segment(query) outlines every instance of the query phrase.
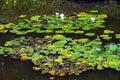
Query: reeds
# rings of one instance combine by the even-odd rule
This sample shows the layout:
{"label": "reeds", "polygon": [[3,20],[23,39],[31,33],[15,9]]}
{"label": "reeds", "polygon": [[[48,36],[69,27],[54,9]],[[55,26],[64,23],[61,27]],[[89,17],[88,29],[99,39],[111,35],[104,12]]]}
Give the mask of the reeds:
{"label": "reeds", "polygon": [[2,20],[6,18],[7,18],[6,20],[11,18],[15,18],[14,19],[18,16],[22,14],[27,14],[25,15],[32,16],[37,14],[41,14],[39,15],[44,14],[53,14],[50,12],[55,12],[52,10],[58,9],[62,3],[63,0],[1,0],[0,3],[0,13],[1,11],[0,16],[0,21],[2,18]]}

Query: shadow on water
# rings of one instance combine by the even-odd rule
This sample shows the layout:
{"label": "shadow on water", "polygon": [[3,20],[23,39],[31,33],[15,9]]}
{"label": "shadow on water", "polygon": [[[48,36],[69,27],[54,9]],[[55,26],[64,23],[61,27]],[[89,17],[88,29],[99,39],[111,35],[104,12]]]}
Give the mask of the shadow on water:
{"label": "shadow on water", "polygon": [[[40,71],[36,71],[31,68],[34,66],[30,61],[24,61],[16,60],[6,57],[0,56],[0,80],[50,80],[48,79],[52,76],[48,74],[43,75],[39,73],[41,72]],[[120,72],[114,71],[116,70],[108,69],[104,69],[106,70],[98,71],[99,70],[94,71],[90,71],[84,72],[78,76],[65,76],[63,77],[55,76],[55,80],[120,80]]]}

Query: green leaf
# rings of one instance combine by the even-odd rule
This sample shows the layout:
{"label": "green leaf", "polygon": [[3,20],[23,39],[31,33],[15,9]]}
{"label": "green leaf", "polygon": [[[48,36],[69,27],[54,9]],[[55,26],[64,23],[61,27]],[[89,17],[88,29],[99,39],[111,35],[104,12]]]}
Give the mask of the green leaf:
{"label": "green leaf", "polygon": [[86,36],[94,36],[96,34],[94,33],[85,33]]}
{"label": "green leaf", "polygon": [[90,40],[86,38],[82,38],[82,39],[77,40],[82,43],[85,43],[89,41]]}
{"label": "green leaf", "polygon": [[114,31],[110,30],[104,30],[104,33],[107,34],[114,33]]}
{"label": "green leaf", "polygon": [[12,46],[13,44],[12,43],[14,42],[10,41],[8,41],[3,45],[6,46]]}
{"label": "green leaf", "polygon": [[109,39],[113,38],[108,35],[104,34],[99,36],[106,40],[111,40]]}
{"label": "green leaf", "polygon": [[38,67],[33,67],[33,69],[37,71],[41,69]]}
{"label": "green leaf", "polygon": [[92,10],[89,12],[94,13],[98,13],[100,11],[96,10]]}
{"label": "green leaf", "polygon": [[119,39],[120,39],[120,34],[115,34],[115,37]]}
{"label": "green leaf", "polygon": [[38,20],[41,16],[40,15],[36,15],[36,16],[31,17],[31,20]]}
{"label": "green leaf", "polygon": [[62,47],[68,42],[65,40],[63,41],[58,41],[54,43],[56,47]]}
{"label": "green leaf", "polygon": [[80,51],[81,52],[87,51],[86,50],[86,48],[84,46],[76,44],[76,45],[73,46],[73,50],[76,52]]}
{"label": "green leaf", "polygon": [[60,56],[58,58],[53,61],[60,63],[63,63],[63,58],[64,57]]}
{"label": "green leaf", "polygon": [[42,58],[44,58],[44,56],[42,55],[38,55],[40,54],[36,52],[36,54],[35,52],[31,58],[32,58],[32,61],[36,61]]}
{"label": "green leaf", "polygon": [[104,69],[102,65],[98,65],[97,68],[99,70],[103,70]]}

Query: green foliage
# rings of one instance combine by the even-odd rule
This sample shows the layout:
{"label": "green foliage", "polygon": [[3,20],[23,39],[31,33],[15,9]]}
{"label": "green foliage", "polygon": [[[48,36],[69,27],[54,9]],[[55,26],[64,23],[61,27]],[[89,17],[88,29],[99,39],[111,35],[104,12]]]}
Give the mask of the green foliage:
{"label": "green foliage", "polygon": [[110,30],[104,30],[104,33],[107,34],[114,33],[114,31]]}
{"label": "green foliage", "polygon": [[[39,67],[33,67],[33,69],[37,70],[41,70],[45,68],[47,68],[45,69],[54,68],[58,66],[59,65],[57,64],[62,65],[64,64],[64,68],[66,63],[70,65],[78,66],[79,64],[80,69],[78,70],[84,70],[83,66],[87,68],[85,69],[89,69],[88,65],[92,67],[96,67],[99,70],[101,70],[108,67],[113,68],[117,70],[120,70],[119,67],[120,63],[119,61],[120,57],[119,52],[120,54],[120,44],[110,43],[104,46],[102,46],[102,42],[101,42],[100,38],[97,37],[96,39],[92,40],[86,39],[88,38],[75,39],[69,38],[62,35],[55,34],[57,35],[50,36],[46,36],[43,38],[22,37],[9,41],[5,43],[5,47],[0,47],[0,54],[4,54],[12,55],[14,54],[20,56],[25,56],[29,57],[29,61],[30,59],[35,65],[39,65]],[[68,63],[71,62],[73,63]]]}
{"label": "green foliage", "polygon": [[[60,18],[60,14],[57,18],[56,15],[45,15],[41,16],[39,15],[33,16],[29,19],[25,19],[21,21],[16,24],[13,23],[3,24],[0,25],[1,26],[0,31],[2,33],[7,33],[9,31],[10,33],[19,34],[17,35],[22,35],[34,32],[39,33],[53,33],[51,32],[58,33],[71,33],[82,34],[85,32],[82,30],[89,30],[93,29],[93,30],[97,28],[103,28],[104,18],[108,17],[104,14],[97,15],[93,14],[88,14],[84,12],[82,12],[77,14],[76,13],[76,17],[74,16],[69,16],[65,15],[64,20],[61,20]],[[96,34],[92,33],[87,33],[85,35],[89,36],[93,36]],[[92,22],[91,18],[94,18],[95,20],[95,22]]]}
{"label": "green foliage", "polygon": [[[98,34],[92,33],[99,28],[104,28],[105,26],[103,25],[104,21],[104,18],[108,17],[104,14],[94,15],[96,14],[88,14],[84,12],[80,12],[82,13],[79,13],[74,16],[65,16],[63,21],[60,18],[60,16],[50,15],[49,16],[45,15],[42,16],[38,15],[34,16],[29,19],[25,19],[25,21],[20,21],[19,23],[15,24],[10,24],[12,23],[2,25],[1,23],[0,27],[0,31],[1,33],[5,33],[9,31],[11,33],[22,35],[34,32],[37,33],[57,33],[59,34],[52,35],[48,35],[43,38],[24,37],[16,38],[10,41],[8,41],[3,45],[5,46],[0,46],[0,54],[16,55],[20,57],[25,58],[24,56],[25,56],[34,63],[38,67],[33,67],[33,69],[38,70],[44,70],[49,73],[49,72],[53,70],[50,69],[56,69],[52,71],[54,72],[60,68],[63,72],[67,70],[62,69],[64,68],[68,68],[67,72],[66,73],[70,72],[75,71],[78,73],[84,72],[82,71],[92,69],[95,67],[99,70],[101,70],[105,68],[113,68],[117,70],[120,70],[120,53],[120,45],[118,42],[117,44],[113,43],[109,43],[103,46],[101,39],[110,40],[112,37],[109,35],[115,31],[108,30],[104,30],[104,34],[92,40],[91,40],[87,38],[83,38],[73,39],[65,36],[61,34],[61,35],[58,33],[68,33],[83,34],[86,36],[95,36]],[[119,34],[114,35],[119,39]],[[91,13],[95,13],[98,11],[91,11]],[[77,68],[73,69],[74,65]],[[23,17],[25,16],[20,16]]]}
{"label": "green foliage", "polygon": [[120,34],[115,34],[116,38],[120,39]]}
{"label": "green foliage", "polygon": [[106,40],[108,40],[112,39],[112,37],[106,34],[101,35],[102,38]]}
{"label": "green foliage", "polygon": [[85,33],[86,36],[94,36],[96,34],[94,33]]}

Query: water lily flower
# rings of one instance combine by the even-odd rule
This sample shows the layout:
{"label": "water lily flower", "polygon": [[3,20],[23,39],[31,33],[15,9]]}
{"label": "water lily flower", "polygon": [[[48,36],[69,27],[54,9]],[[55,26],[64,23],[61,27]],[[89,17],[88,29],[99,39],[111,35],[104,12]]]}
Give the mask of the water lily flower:
{"label": "water lily flower", "polygon": [[93,17],[90,18],[91,22],[95,22],[95,18]]}
{"label": "water lily flower", "polygon": [[7,0],[6,4],[10,3],[8,2]]}
{"label": "water lily flower", "polygon": [[60,19],[63,20],[64,20],[64,14],[60,14]]}
{"label": "water lily flower", "polygon": [[55,13],[56,17],[59,17],[59,13]]}
{"label": "water lily flower", "polygon": [[14,3],[16,3],[16,0],[14,0]]}

